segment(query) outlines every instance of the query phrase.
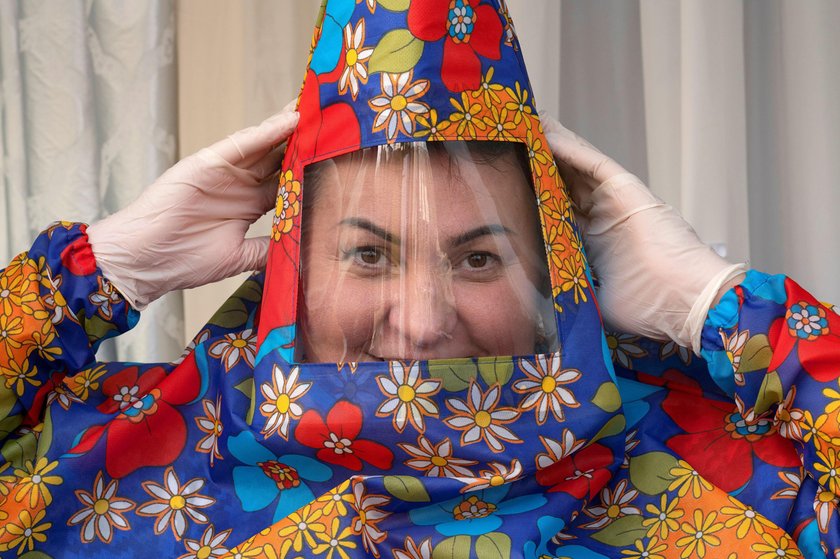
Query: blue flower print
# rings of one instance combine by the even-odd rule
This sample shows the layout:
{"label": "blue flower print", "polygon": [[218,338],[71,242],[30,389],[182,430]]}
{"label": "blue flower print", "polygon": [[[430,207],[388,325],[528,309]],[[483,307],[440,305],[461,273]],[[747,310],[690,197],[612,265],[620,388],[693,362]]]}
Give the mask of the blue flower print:
{"label": "blue flower print", "polygon": [[471,492],[459,497],[408,512],[411,519],[417,525],[434,525],[436,530],[444,536],[466,535],[475,536],[482,535],[498,529],[503,523],[503,516],[520,514],[537,509],[548,502],[543,495],[528,495],[505,500],[510,488],[508,484],[475,492]]}
{"label": "blue flower print", "polygon": [[332,476],[331,468],[309,457],[293,454],[277,456],[257,442],[252,432],[244,431],[228,440],[228,448],[233,456],[249,466],[237,466],[233,468],[234,490],[241,503],[244,511],[251,512],[266,508],[280,495],[273,519],[275,523],[316,498],[305,482],[325,482]]}
{"label": "blue flower print", "polygon": [[565,520],[547,515],[541,517],[537,520],[537,524],[540,535],[540,542],[538,547],[531,541],[527,542],[522,550],[525,557],[537,557],[550,556],[547,545],[555,535],[565,527]]}
{"label": "blue flower print", "polygon": [[343,35],[344,27],[348,24],[356,3],[355,0],[331,0],[327,4],[321,32],[321,36],[313,53],[310,68],[317,74],[326,74],[332,72],[338,64],[343,48]]}

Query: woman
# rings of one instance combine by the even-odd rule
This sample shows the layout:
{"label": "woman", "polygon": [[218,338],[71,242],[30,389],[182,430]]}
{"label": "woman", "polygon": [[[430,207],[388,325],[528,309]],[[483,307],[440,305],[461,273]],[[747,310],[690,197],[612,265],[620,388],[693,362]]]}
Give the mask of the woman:
{"label": "woman", "polygon": [[[389,8],[329,1],[299,103],[300,124],[287,149],[277,191],[267,182],[281,158],[278,149],[299,119],[290,110],[180,162],[125,211],[88,228],[71,224],[53,226],[3,272],[1,333],[7,433],[1,544],[9,551],[155,553],[205,557],[231,552],[235,556],[563,556],[580,557],[799,556],[839,548],[837,524],[838,474],[834,313],[789,281],[732,267],[699,242],[681,218],[611,160],[535,112],[514,37],[502,5],[457,1],[437,12],[421,1]],[[139,309],[169,289],[193,286],[264,264],[269,250],[267,274],[249,279],[210,322],[178,365],[98,364],[93,356],[97,341],[131,327]],[[660,344],[623,334],[604,336],[576,223],[545,141],[554,149],[587,233],[587,252],[601,283],[599,298],[604,319],[630,332],[668,341]],[[390,30],[424,42],[422,54],[409,70],[404,59],[375,55]],[[278,191],[272,240],[246,241],[243,233]],[[472,141],[514,145],[489,158]],[[387,147],[428,138],[447,147]],[[378,38],[366,53],[365,36]],[[374,59],[381,69],[368,80]]]}

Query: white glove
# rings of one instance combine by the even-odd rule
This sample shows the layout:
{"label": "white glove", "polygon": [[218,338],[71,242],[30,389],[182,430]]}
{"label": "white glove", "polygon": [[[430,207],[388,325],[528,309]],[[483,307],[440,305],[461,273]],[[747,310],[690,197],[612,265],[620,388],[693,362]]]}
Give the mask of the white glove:
{"label": "white glove", "polygon": [[701,241],[695,232],[676,210],[653,195],[641,181],[603,153],[553,119],[543,115],[542,120],[548,140],[577,209],[576,215],[583,231],[587,255],[600,284],[597,295],[603,317],[612,329],[658,339],[669,339],[699,354],[702,328],[709,310],[727,290],[741,282],[746,271],[746,265],[729,263]]}
{"label": "white glove", "polygon": [[299,117],[291,104],[259,125],[236,132],[225,139],[182,160],[168,170],[127,207],[89,227],[87,233],[97,262],[103,273],[134,307],[141,310],[154,300],[173,290],[195,287],[220,280],[248,270],[265,268],[269,237],[244,238],[250,224],[274,207],[277,190],[277,173],[284,151],[284,141],[296,126]]}

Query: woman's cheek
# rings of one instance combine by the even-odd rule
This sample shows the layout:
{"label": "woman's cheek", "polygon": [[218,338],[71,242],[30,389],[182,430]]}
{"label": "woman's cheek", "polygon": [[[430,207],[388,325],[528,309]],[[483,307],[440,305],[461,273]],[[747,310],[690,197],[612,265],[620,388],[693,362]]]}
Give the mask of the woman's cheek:
{"label": "woman's cheek", "polygon": [[525,308],[516,288],[505,278],[501,281],[484,284],[475,284],[460,290],[456,297],[461,327],[467,328],[469,337],[489,355],[533,354],[536,346],[536,325],[534,321],[533,308]]}

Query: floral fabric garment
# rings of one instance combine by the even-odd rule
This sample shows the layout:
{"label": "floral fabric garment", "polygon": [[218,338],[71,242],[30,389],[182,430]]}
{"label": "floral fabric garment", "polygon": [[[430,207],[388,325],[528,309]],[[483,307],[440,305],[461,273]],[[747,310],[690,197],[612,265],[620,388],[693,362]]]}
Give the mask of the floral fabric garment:
{"label": "floral fabric garment", "polygon": [[0,275],[0,371],[3,376],[0,541],[5,556],[41,556],[324,557],[833,557],[840,548],[838,456],[840,395],[835,313],[786,278],[753,272],[711,312],[704,334],[704,362],[680,347],[610,333],[605,340],[618,374],[615,381],[593,382],[581,371],[565,367],[560,354],[521,358],[325,365],[306,376],[277,357],[257,359],[255,341],[262,277],[250,278],[198,335],[179,364],[96,363],[93,353],[98,341],[132,327],[138,317],[97,271],[82,226],[58,223],[40,236],[30,251],[16,258]]}

